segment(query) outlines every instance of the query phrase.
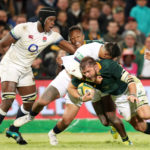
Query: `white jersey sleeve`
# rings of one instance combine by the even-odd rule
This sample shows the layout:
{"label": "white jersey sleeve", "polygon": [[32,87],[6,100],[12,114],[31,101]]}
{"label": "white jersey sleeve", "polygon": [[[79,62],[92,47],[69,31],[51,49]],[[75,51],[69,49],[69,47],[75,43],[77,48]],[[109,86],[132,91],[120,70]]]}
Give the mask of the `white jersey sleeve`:
{"label": "white jersey sleeve", "polygon": [[77,50],[74,55],[75,60],[79,62],[83,59],[81,58],[87,57],[85,56],[89,56],[95,59],[98,59],[99,58],[99,54],[100,48],[103,44],[98,43],[96,42],[92,42],[94,43],[86,44],[84,45],[77,49]]}
{"label": "white jersey sleeve", "polygon": [[63,38],[59,33],[55,32],[54,31],[55,35],[53,39],[54,40],[54,44],[59,44],[60,41],[65,39],[63,39]]}
{"label": "white jersey sleeve", "polygon": [[99,54],[100,48],[102,45],[102,44],[94,42],[95,43],[86,44],[77,49],[77,50],[74,55],[68,56],[66,56],[62,57],[63,64],[68,73],[80,79],[82,78],[82,75],[80,69],[80,62],[84,57],[89,56],[95,59],[98,59],[99,58]]}
{"label": "white jersey sleeve", "polygon": [[25,33],[21,31],[23,31],[24,24],[20,24],[16,26],[10,31],[10,33],[15,40],[17,40],[21,38],[23,36],[21,35]]}

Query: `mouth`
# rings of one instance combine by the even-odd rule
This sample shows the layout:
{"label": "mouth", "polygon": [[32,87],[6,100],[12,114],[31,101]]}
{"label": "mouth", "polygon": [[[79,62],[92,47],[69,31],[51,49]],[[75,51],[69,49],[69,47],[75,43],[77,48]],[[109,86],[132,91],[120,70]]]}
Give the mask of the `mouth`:
{"label": "mouth", "polygon": [[81,46],[80,42],[76,42],[75,45],[76,47],[80,47]]}

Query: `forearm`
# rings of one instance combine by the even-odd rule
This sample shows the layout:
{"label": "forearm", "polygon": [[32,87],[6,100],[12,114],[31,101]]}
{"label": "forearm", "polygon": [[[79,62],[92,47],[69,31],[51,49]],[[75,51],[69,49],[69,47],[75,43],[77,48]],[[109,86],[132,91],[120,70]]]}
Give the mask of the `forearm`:
{"label": "forearm", "polygon": [[59,47],[67,52],[71,54],[75,54],[74,53],[76,50],[76,48],[70,43],[64,40],[63,40],[59,43]]}
{"label": "forearm", "polygon": [[68,88],[68,93],[73,97],[77,99],[81,98],[80,97],[79,93],[78,93],[77,89],[73,88]]}
{"label": "forearm", "polygon": [[131,95],[135,95],[136,97],[136,93],[137,89],[136,91],[136,85],[134,81],[132,84],[131,82],[128,86],[130,96]]}

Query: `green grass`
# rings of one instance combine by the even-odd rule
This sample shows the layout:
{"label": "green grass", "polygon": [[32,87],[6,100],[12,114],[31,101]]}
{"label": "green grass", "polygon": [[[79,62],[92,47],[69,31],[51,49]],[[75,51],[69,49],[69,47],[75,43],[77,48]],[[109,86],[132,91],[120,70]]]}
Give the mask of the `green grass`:
{"label": "green grass", "polygon": [[115,141],[114,141],[109,133],[73,133],[63,132],[57,136],[59,141],[59,145],[57,146],[50,146],[47,134],[43,133],[34,133],[30,134],[24,133],[23,136],[28,142],[28,145],[18,145],[13,139],[5,137],[5,134],[0,134],[0,150],[150,150],[150,136],[148,135],[137,132],[132,133],[128,133],[129,136],[131,140],[134,144],[133,146],[129,146],[123,145],[120,138]]}

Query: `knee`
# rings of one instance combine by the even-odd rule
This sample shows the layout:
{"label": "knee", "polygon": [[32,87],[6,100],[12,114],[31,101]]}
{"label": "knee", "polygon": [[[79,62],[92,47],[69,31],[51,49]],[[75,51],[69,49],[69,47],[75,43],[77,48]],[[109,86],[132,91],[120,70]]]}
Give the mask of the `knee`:
{"label": "knee", "polygon": [[105,116],[103,115],[98,115],[98,117],[101,122],[104,126],[109,126],[109,122]]}
{"label": "knee", "polygon": [[44,99],[39,99],[38,101],[37,99],[37,104],[41,106],[45,106],[49,104],[49,101],[48,101]]}

